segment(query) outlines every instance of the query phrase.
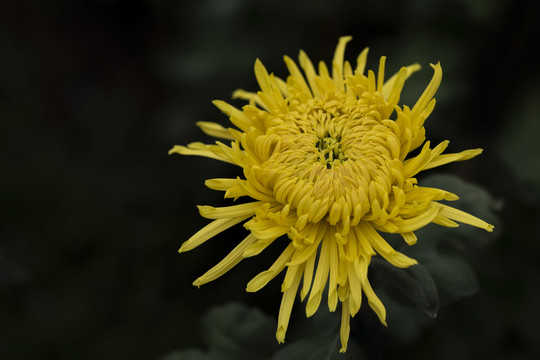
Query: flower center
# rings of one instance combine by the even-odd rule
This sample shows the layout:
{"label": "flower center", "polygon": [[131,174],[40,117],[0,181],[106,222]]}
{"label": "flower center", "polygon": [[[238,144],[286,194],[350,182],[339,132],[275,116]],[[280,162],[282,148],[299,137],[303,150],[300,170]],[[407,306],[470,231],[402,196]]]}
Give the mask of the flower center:
{"label": "flower center", "polygon": [[329,169],[333,166],[339,164],[344,161],[348,159],[342,150],[341,141],[341,136],[333,137],[329,136],[327,133],[324,137],[320,138],[317,143],[317,147],[319,151],[319,158],[322,164],[326,165],[326,168]]}
{"label": "flower center", "polygon": [[326,217],[329,224],[337,226],[343,235],[363,218],[383,225],[389,216],[390,209],[396,201],[397,189],[402,188],[404,181],[402,163],[399,159],[398,138],[394,128],[379,111],[379,104],[370,97],[349,98],[343,93],[333,93],[304,102],[290,103],[288,113],[275,112],[266,119],[267,129],[257,142],[261,146],[259,152],[270,155],[253,170],[263,187],[271,190],[276,201],[287,206],[286,212],[293,210],[301,221],[298,225],[298,231],[305,225],[302,221],[315,223]]}

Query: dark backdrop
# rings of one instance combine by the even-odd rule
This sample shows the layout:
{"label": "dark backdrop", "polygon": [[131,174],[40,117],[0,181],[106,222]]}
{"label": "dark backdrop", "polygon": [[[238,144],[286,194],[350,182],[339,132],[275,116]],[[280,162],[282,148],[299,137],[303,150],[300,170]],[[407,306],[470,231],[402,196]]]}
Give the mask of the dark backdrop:
{"label": "dark backdrop", "polygon": [[502,236],[493,244],[470,254],[470,263],[478,273],[481,292],[445,309],[411,346],[382,350],[381,358],[394,358],[404,350],[407,358],[440,359],[531,358],[540,353],[537,324],[540,319],[538,202],[540,191],[540,173],[537,162],[540,151],[538,68],[533,52],[539,39],[535,31],[540,8],[535,1],[459,0],[330,1],[232,0],[192,1],[152,0],[78,2],[53,0],[45,2],[2,2],[0,9],[0,359],[156,359],[176,349],[199,346],[198,319],[210,306],[231,300],[242,301],[275,315],[279,307],[279,280],[255,295],[243,292],[247,281],[276,257],[276,251],[241,265],[227,276],[198,290],[190,283],[227,253],[243,234],[240,228],[188,254],[176,254],[181,243],[207,222],[198,216],[195,204],[225,204],[221,195],[204,188],[204,178],[236,176],[236,169],[210,160],[166,155],[173,145],[208,139],[199,132],[194,122],[227,120],[209,103],[214,99],[228,99],[235,88],[256,89],[252,66],[257,56],[276,75],[286,76],[283,53],[295,58],[301,48],[315,61],[331,59],[339,35],[353,35],[346,57],[353,62],[362,47],[371,46],[370,65],[375,66],[380,55],[387,55],[389,72],[418,60],[425,70],[411,79],[405,101],[412,102],[431,77],[429,62],[441,61],[445,75],[437,97],[437,107],[427,123],[428,139],[450,139],[452,152],[483,146],[485,153],[473,162],[448,166],[441,171],[456,173],[465,180],[482,185],[501,202]]}

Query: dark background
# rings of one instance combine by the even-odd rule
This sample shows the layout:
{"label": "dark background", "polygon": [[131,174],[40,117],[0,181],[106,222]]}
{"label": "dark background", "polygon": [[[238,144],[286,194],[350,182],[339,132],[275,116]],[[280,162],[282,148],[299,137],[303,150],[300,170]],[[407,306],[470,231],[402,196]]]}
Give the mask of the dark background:
{"label": "dark background", "polygon": [[441,61],[444,73],[436,108],[426,125],[429,140],[451,140],[450,151],[479,147],[486,149],[480,158],[441,169],[484,187],[501,203],[501,235],[496,242],[469,255],[480,280],[481,292],[448,307],[412,343],[393,347],[381,344],[380,358],[467,359],[534,359],[540,352],[538,329],[540,294],[538,279],[540,173],[537,159],[540,154],[540,101],[538,60],[531,55],[538,45],[536,26],[540,14],[537,1],[458,0],[360,1],[262,1],[234,0],[192,1],[152,0],[75,2],[54,0],[45,2],[3,2],[0,6],[0,359],[156,359],[174,350],[201,345],[197,331],[199,317],[212,306],[234,299],[258,307],[275,316],[280,302],[279,279],[257,294],[245,294],[245,283],[272,262],[279,249],[246,262],[221,279],[198,290],[190,283],[224,256],[244,234],[238,228],[189,253],[177,255],[180,244],[207,222],[198,215],[195,204],[226,204],[221,195],[203,187],[205,178],[236,176],[238,169],[206,159],[166,155],[171,146],[209,139],[196,128],[195,121],[227,121],[211,104],[212,99],[228,99],[235,88],[257,89],[253,74],[253,61],[259,57],[270,71],[286,77],[283,53],[295,58],[301,48],[314,60],[331,60],[338,36],[353,35],[345,57],[352,62],[363,47],[371,46],[369,65],[375,68],[380,55],[387,55],[388,74],[418,60],[425,69],[410,80],[402,101],[411,105],[432,75],[429,62]]}

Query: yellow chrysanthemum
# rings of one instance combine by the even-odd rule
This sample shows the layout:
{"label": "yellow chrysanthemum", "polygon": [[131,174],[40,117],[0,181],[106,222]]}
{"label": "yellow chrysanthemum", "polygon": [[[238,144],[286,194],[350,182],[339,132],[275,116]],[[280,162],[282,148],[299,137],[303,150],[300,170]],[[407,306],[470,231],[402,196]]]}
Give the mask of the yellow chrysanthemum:
{"label": "yellow chrysanthemum", "polygon": [[[433,78],[412,109],[398,104],[404,81],[421,67],[417,64],[405,67],[385,81],[385,57],[381,57],[377,76],[370,70],[364,74],[368,48],[358,55],[356,69],[344,59],[345,45],[352,37],[341,37],[337,46],[330,71],[322,61],[317,70],[304,52],[300,51],[299,60],[304,75],[291,58],[283,57],[290,74],[285,81],[269,73],[258,59],[255,64],[255,74],[261,90],[255,93],[238,90],[233,96],[250,102],[240,110],[222,101],[213,102],[227,116],[236,128],[225,128],[216,123],[201,122],[197,124],[207,135],[231,141],[228,145],[219,141],[212,145],[193,143],[187,146],[175,146],[169,153],[204,156],[241,166],[245,178],[219,178],[207,180],[206,187],[225,192],[225,198],[250,197],[256,201],[225,207],[199,206],[201,216],[215,220],[199,231],[182,245],[180,252],[191,250],[223,231],[243,221],[250,234],[217,265],[193,282],[196,287],[218,278],[245,258],[259,254],[277,238],[286,234],[291,241],[272,266],[255,277],[247,284],[247,291],[256,292],[287,267],[282,287],[283,295],[278,318],[277,340],[283,343],[295,297],[302,281],[301,300],[308,296],[306,311],[308,317],[317,312],[324,289],[328,287],[328,308],[333,312],[341,301],[341,352],[346,351],[349,334],[349,321],[360,309],[363,293],[371,307],[385,326],[385,308],[368,282],[368,268],[372,256],[379,254],[394,266],[405,268],[417,262],[396,251],[381,237],[380,233],[399,233],[407,244],[412,245],[418,240],[413,232],[431,223],[452,227],[458,226],[456,221],[492,231],[493,226],[469,214],[438,202],[442,200],[457,200],[458,196],[443,190],[418,186],[415,177],[419,172],[455,161],[467,160],[481,153],[481,148],[450,154],[442,154],[449,142],[445,141],[432,148],[425,140],[424,122],[436,105],[433,97],[441,82],[442,72],[440,64],[430,65],[434,70]],[[407,155],[423,144],[422,150],[415,156],[407,159]]]}

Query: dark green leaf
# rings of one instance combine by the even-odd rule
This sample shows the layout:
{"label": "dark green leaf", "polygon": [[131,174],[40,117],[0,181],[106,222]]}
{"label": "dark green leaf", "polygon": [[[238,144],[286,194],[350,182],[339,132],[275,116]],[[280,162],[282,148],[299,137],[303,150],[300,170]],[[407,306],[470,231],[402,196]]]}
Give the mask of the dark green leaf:
{"label": "dark green leaf", "polygon": [[297,359],[308,360],[317,360],[321,359],[328,360],[336,360],[363,359],[364,356],[359,348],[350,340],[349,341],[347,350],[343,355],[339,351],[341,347],[339,334],[327,334],[329,333],[302,339],[285,346],[272,357],[272,360],[293,360]]}
{"label": "dark green leaf", "polygon": [[202,340],[207,345],[208,351],[191,349],[175,352],[166,356],[163,360],[230,360],[269,359],[278,348],[278,344],[275,338],[276,323],[272,318],[256,309],[251,309],[242,304],[236,303],[213,307],[208,313],[203,316],[200,327]]}
{"label": "dark green leaf", "polygon": [[401,303],[395,300],[384,291],[379,291],[378,294],[387,310],[387,319],[388,327],[384,330],[392,335],[397,340],[402,343],[410,343],[418,339],[421,335],[421,330],[430,322],[434,320],[427,316],[422,316],[417,309],[410,306],[410,305]]}
{"label": "dark green leaf", "polygon": [[213,358],[208,354],[196,349],[187,349],[185,350],[179,351],[169,354],[160,360],[217,360],[217,358]]}
{"label": "dark green leaf", "polygon": [[235,303],[231,303],[225,305],[213,308],[204,316],[201,322],[201,332],[203,339],[210,349],[233,359],[263,359],[268,358],[277,350],[278,345],[275,339],[276,323],[272,318],[256,309],[251,309],[241,304]]}
{"label": "dark green leaf", "polygon": [[[339,330],[341,319],[341,312],[338,310],[334,312],[330,312],[327,306],[322,305],[324,301],[323,299],[319,308],[314,315],[309,318],[306,317],[305,312],[305,307],[300,304],[293,309],[291,320],[287,334],[286,343],[323,334],[330,336],[334,336]],[[327,300],[328,292],[325,288],[322,298]]]}
{"label": "dark green leaf", "polygon": [[430,253],[422,257],[422,263],[429,272],[435,281],[443,304],[447,304],[458,300],[464,297],[470,296],[478,291],[478,282],[475,273],[465,261],[458,257],[444,254]]}
{"label": "dark green leaf", "polygon": [[516,193],[525,196],[537,195],[540,190],[540,168],[538,165],[538,154],[540,154],[540,143],[538,140],[538,133],[540,133],[540,123],[537,116],[540,112],[540,91],[536,88],[533,90],[523,92],[523,96],[518,96],[510,109],[510,114],[507,114],[507,118],[518,119],[518,121],[513,121],[503,122],[504,126],[500,134],[497,148],[502,159],[517,178],[526,185],[519,189],[516,189]]}
{"label": "dark green leaf", "polygon": [[436,317],[439,306],[439,297],[437,288],[433,279],[430,274],[422,265],[418,264],[405,269],[398,268],[381,259],[373,258],[372,265],[376,272],[386,280],[394,288],[400,291],[411,303],[431,317]]}
{"label": "dark green leaf", "polygon": [[362,351],[349,339],[347,354],[339,354],[341,346],[339,335],[339,314],[329,312],[324,307],[308,320],[304,315],[297,321],[291,323],[285,344],[279,345],[275,338],[276,325],[275,321],[265,314],[255,309],[250,309],[241,304],[233,303],[213,308],[204,316],[201,322],[202,339],[208,347],[208,352],[192,349],[175,352],[161,360],[248,360],[255,359],[259,360],[270,359],[274,360],[301,359],[338,359],[363,359]]}

